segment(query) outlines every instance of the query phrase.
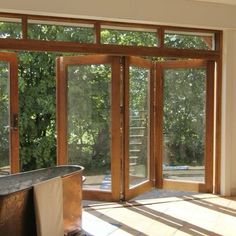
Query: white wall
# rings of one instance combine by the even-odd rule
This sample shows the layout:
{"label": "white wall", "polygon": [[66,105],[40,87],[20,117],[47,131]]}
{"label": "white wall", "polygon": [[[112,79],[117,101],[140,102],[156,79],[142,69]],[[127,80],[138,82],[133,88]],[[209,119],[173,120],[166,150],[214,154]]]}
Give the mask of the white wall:
{"label": "white wall", "polygon": [[108,19],[117,19],[135,21],[149,22],[165,24],[188,25],[192,25],[204,27],[236,28],[236,6],[224,5],[212,3],[208,3],[189,0],[121,0],[117,1],[113,0],[67,0],[69,1],[61,0],[42,0],[38,1],[34,0],[1,0],[0,6],[0,10],[5,11],[11,10],[11,11],[32,13],[36,12],[40,12],[47,15],[56,14],[67,16],[101,18]]}
{"label": "white wall", "polygon": [[236,195],[236,140],[236,65],[236,44],[235,46],[236,38],[236,30],[225,30],[224,35],[224,50],[223,54],[224,60],[223,76],[224,80],[223,79],[222,101],[223,111],[222,118],[223,120],[222,135],[222,194],[227,195]]}
{"label": "white wall", "polygon": [[222,167],[221,169],[222,175],[221,182],[222,180],[221,193],[225,195],[236,194],[236,101],[236,40],[236,6],[201,2],[197,2],[190,0],[122,0],[117,1],[113,0],[58,0],[42,0],[38,1],[30,0],[6,0],[8,1],[1,0],[0,7],[0,12],[8,12],[27,13],[47,15],[54,15],[83,18],[102,19],[125,21],[160,24],[165,24],[181,26],[187,26],[209,28],[224,29],[224,51],[223,74],[223,96],[222,101],[223,105],[222,122]]}
{"label": "white wall", "polygon": [[224,61],[223,72],[222,95],[222,169],[221,167],[222,176],[221,180],[222,184],[221,189],[221,193],[228,196],[232,194],[236,194],[236,171],[234,171],[236,164],[236,157],[235,159],[236,151],[236,103],[235,105],[236,97],[236,69],[235,65],[236,55],[236,49],[235,45],[236,39],[236,30],[224,30],[223,61]]}

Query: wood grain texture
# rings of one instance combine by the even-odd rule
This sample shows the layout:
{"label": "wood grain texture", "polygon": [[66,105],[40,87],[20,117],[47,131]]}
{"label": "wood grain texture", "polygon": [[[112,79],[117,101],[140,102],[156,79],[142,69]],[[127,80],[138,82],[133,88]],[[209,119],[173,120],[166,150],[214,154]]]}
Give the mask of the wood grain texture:
{"label": "wood grain texture", "polygon": [[206,92],[206,104],[205,125],[205,178],[206,190],[209,192],[213,192],[213,165],[214,143],[214,103],[215,79],[214,75],[215,67],[215,62],[211,61],[209,61],[207,65]]}

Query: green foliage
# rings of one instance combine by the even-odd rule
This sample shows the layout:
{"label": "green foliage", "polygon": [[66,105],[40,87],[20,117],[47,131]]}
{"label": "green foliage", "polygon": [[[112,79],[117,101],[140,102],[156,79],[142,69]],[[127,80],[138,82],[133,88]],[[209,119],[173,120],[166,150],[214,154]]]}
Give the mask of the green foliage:
{"label": "green foliage", "polygon": [[203,165],[204,149],[204,139],[205,119],[204,121],[205,113],[205,84],[206,72],[204,68],[200,69],[166,69],[164,75],[164,124],[165,146],[166,153],[170,165]]}
{"label": "green foliage", "polygon": [[94,41],[94,35],[93,28],[86,27],[66,26],[58,25],[38,24],[29,24],[28,27],[28,35],[30,39],[47,40],[64,41],[68,41],[84,43],[93,43]]}
{"label": "green foliage", "polygon": [[16,39],[21,38],[21,23],[13,22],[0,22],[0,38],[11,38]]}
{"label": "green foliage", "polygon": [[85,167],[87,173],[91,171],[94,175],[94,171],[98,172],[102,169],[110,169],[110,136],[109,132],[110,122],[110,94],[111,72],[110,66],[106,65],[91,65],[85,66],[82,65],[78,66],[69,66],[68,71],[68,135],[69,159],[70,163],[79,163]]}
{"label": "green foliage", "polygon": [[199,49],[212,50],[211,45],[208,45],[207,41],[203,38],[205,37],[194,35],[184,35],[171,33],[167,33],[164,37],[164,45],[167,47],[174,48],[193,49]]}
{"label": "green foliage", "polygon": [[147,111],[148,109],[147,93],[148,89],[149,70],[137,67],[131,66],[130,69],[130,81],[129,79],[130,95],[129,93],[130,100],[129,102],[130,110],[137,111],[135,112],[143,111]]}
{"label": "green foliage", "polygon": [[20,157],[22,170],[27,170],[40,168],[50,166],[55,164],[56,147],[55,146],[55,58],[56,54],[44,52],[21,52],[18,54],[19,60],[19,110],[20,148]]}
{"label": "green foliage", "polygon": [[106,29],[102,29],[101,34],[101,42],[105,44],[111,44],[124,45],[143,46],[155,46],[157,45],[157,41],[156,32],[152,32],[134,31],[122,30]]}
{"label": "green foliage", "polygon": [[1,108],[0,117],[0,125],[1,123],[0,130],[0,167],[9,165],[9,144],[8,137],[9,133],[8,122],[9,117],[8,112],[8,107],[9,109],[8,102],[9,99],[8,94],[8,67],[7,63],[3,62],[0,62],[0,110]]}

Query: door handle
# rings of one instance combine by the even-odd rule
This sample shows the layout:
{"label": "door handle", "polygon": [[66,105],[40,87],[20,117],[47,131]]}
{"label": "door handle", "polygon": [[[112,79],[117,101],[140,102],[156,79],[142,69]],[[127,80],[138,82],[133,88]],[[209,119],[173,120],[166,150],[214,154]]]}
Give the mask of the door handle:
{"label": "door handle", "polygon": [[16,113],[15,112],[12,116],[12,122],[11,127],[13,130],[17,130],[18,128],[18,114]]}

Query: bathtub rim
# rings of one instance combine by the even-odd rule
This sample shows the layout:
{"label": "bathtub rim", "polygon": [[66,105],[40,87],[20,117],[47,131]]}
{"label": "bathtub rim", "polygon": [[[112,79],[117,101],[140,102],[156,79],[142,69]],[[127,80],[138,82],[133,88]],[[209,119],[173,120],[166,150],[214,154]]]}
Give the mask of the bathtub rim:
{"label": "bathtub rim", "polygon": [[[61,175],[56,176],[43,180],[39,182],[38,183],[52,179],[60,176],[62,179],[71,176],[75,175],[79,173],[81,173],[81,177],[83,181],[83,178],[82,173],[84,169],[84,167],[79,165],[59,165],[55,166],[49,167],[39,169],[22,172],[20,172],[4,176],[1,176],[0,179],[5,178],[14,177],[18,175],[23,175],[33,173],[39,171],[54,169],[71,168],[79,168],[71,172]],[[26,187],[19,189],[18,189],[14,191],[9,191],[8,193],[4,192],[2,194],[0,190],[0,197],[2,197],[17,193],[21,191],[29,191],[27,190],[32,189],[35,184],[37,184],[37,182]]]}

